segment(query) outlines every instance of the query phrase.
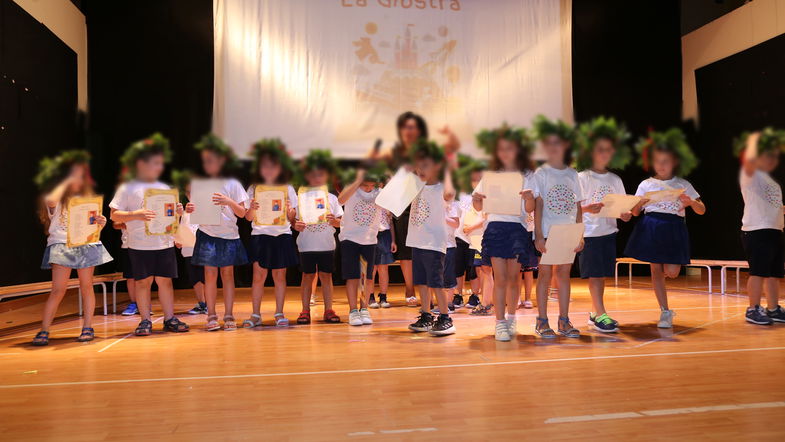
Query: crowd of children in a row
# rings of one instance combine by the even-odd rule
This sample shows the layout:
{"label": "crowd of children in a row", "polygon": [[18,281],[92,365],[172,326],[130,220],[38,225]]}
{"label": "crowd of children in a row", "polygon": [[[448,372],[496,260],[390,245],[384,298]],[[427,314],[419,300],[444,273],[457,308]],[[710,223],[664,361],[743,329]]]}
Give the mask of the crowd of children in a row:
{"label": "crowd of children in a row", "polygon": [[[479,133],[476,140],[490,157],[489,164],[458,154],[459,141],[447,128],[444,148],[429,140],[424,119],[408,112],[398,119],[399,144],[388,153],[373,152],[336,196],[328,194],[326,223],[304,224],[298,210],[298,196],[291,182],[297,167],[279,139],[262,139],[251,148],[253,184],[246,189],[230,173],[238,162],[231,148],[213,134],[196,143],[205,176],[223,179],[223,191],[213,194],[213,203],[222,207],[219,225],[191,225],[189,217],[200,208],[188,201],[176,206],[181,228],[190,228],[197,238],[192,249],[176,243],[171,235],[149,235],[144,226],[156,213],[144,208],[145,190],[171,188],[158,180],[171,156],[168,141],[158,134],[132,144],[121,159],[128,177],[109,204],[113,226],[123,232],[124,272],[135,301],[128,313],[138,312],[143,318],[133,333],[140,336],[152,334],[150,290],[155,281],[164,315],[163,330],[186,333],[190,327],[175,316],[172,279],[177,277],[176,247],[181,248],[199,303],[190,313],[207,313],[206,330],[234,330],[234,267],[253,263],[252,314],[241,326],[261,326],[261,302],[268,273],[272,274],[276,304],[275,325],[289,325],[283,311],[287,268],[299,265],[302,271],[302,309],[297,324],[311,323],[310,302],[317,275],[322,285],[325,322],[341,322],[332,305],[336,246],[340,248],[341,269],[349,305],[349,325],[356,326],[373,323],[368,307],[386,306],[387,266],[398,258],[405,281],[407,302],[413,305],[415,288],[420,296],[420,315],[408,329],[442,336],[456,332],[449,313],[463,304],[462,289],[471,280],[473,314],[496,314],[495,338],[507,342],[517,334],[516,315],[523,283],[528,290],[524,306],[531,308],[532,271],[538,268],[536,333],[544,338],[580,336],[569,318],[571,264],[539,265],[552,225],[584,223],[584,237],[577,249],[581,278],[587,278],[594,308],[588,324],[600,332],[616,332],[619,326],[603,306],[604,279],[613,275],[616,256],[617,219],[596,216],[606,195],[626,193],[620,178],[608,169],[622,169],[633,159],[626,130],[614,120],[601,117],[574,127],[538,116],[530,130],[505,126]],[[658,327],[671,328],[674,312],[669,308],[665,283],[690,261],[686,208],[702,215],[707,210],[693,186],[684,178],[698,163],[678,128],[650,133],[636,145],[640,165],[654,175],[640,183],[635,194],[644,198],[620,219],[627,221],[640,214],[624,254],[650,263],[654,289],[661,311]],[[748,321],[759,325],[785,321],[785,311],[777,305],[779,280],[785,271],[782,189],[770,176],[785,145],[785,132],[769,129],[739,137],[742,166],[740,182],[745,204],[741,235],[750,264]],[[86,304],[80,342],[94,339],[91,322],[94,305],[92,278],[94,267],[112,260],[100,242],[67,248],[65,209],[70,197],[94,194],[87,153],[70,150],[53,159],[45,159],[36,181],[44,190],[42,217],[49,233],[42,268],[52,268],[53,290],[44,308],[42,328],[32,343],[47,345],[49,329],[73,268],[77,270]],[[484,169],[524,174],[519,215],[484,214],[483,202],[489,195],[481,175]],[[374,203],[389,173],[384,168],[413,170],[425,185],[407,210],[397,218]],[[253,225],[249,244],[241,242],[236,219],[253,220],[260,203],[254,199],[256,185],[287,185],[286,222],[279,225]],[[335,185],[338,172],[329,151],[314,150],[303,159],[298,171],[307,186]],[[556,332],[548,325],[548,286],[558,289],[559,313]],[[643,196],[649,191],[684,189],[678,200],[651,202]],[[216,308],[219,275],[223,283],[224,319],[219,323]],[[190,174],[172,174],[188,199]],[[531,159],[537,141],[541,146],[544,163],[536,169]],[[382,288],[378,300],[371,295],[375,273],[379,273]],[[480,251],[472,248],[470,236],[482,235]],[[768,295],[768,310],[759,306],[764,284]],[[95,221],[103,228],[107,219],[99,215]]]}

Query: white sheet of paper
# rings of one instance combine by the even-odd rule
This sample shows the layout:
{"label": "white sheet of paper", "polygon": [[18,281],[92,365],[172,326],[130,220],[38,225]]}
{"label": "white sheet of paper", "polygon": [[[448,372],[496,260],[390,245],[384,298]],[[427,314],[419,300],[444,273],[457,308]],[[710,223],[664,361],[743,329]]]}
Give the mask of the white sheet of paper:
{"label": "white sheet of paper", "polygon": [[[153,193],[145,196],[145,208],[155,212],[155,218],[146,222],[146,233],[149,235],[159,235],[172,234],[176,227],[176,219],[177,191],[158,191],[161,193]],[[157,189],[148,189],[150,190],[154,191]]]}
{"label": "white sheet of paper", "polygon": [[540,264],[550,265],[573,264],[576,254],[574,250],[579,245],[584,233],[584,227],[583,223],[576,223],[551,226],[545,246],[546,251],[541,257]]}
{"label": "white sheet of paper", "polygon": [[401,215],[422,189],[425,183],[419,179],[416,175],[401,168],[395,174],[387,184],[381,190],[375,201],[377,205],[389,211],[397,217]]}
{"label": "white sheet of paper", "polygon": [[685,189],[664,189],[666,190],[646,192],[643,198],[649,199],[646,205],[648,205],[663,202],[673,202],[677,201],[680,195],[685,192]]}
{"label": "white sheet of paper", "polygon": [[596,216],[598,217],[613,218],[620,218],[622,213],[628,212],[642,199],[640,197],[632,195],[618,194],[608,194],[602,199],[603,206],[600,211]]}
{"label": "white sheet of paper", "polygon": [[181,244],[183,248],[194,247],[196,238],[193,232],[190,227],[182,223],[182,217],[180,224],[174,236],[174,241]]}
{"label": "white sheet of paper", "polygon": [[98,240],[98,234],[100,227],[97,223],[96,218],[101,215],[102,201],[102,197],[88,198],[82,198],[74,197],[69,201],[67,225],[67,243],[68,247],[74,247],[96,241]]}
{"label": "white sheet of paper", "polygon": [[[482,244],[483,229],[478,229],[471,232],[468,236],[470,243],[470,247],[478,252],[482,252],[481,242]],[[482,214],[477,212],[473,208],[469,208],[464,217],[464,225],[459,227],[461,228],[468,226],[476,225],[482,218]]]}
{"label": "white sheet of paper", "polygon": [[224,180],[218,179],[194,179],[191,183],[190,202],[194,204],[195,209],[190,218],[192,224],[205,225],[219,225],[221,221],[221,206],[214,204],[212,200],[214,193],[222,193],[224,186]]}
{"label": "white sheet of paper", "polygon": [[483,211],[489,214],[508,215],[522,215],[522,199],[520,193],[524,184],[524,177],[521,173],[515,172],[489,172],[485,171],[482,178],[483,184],[483,193],[486,197],[483,201]]}
{"label": "white sheet of paper", "polygon": [[298,216],[300,220],[306,224],[317,224],[326,222],[326,216],[328,212],[328,200],[326,186],[317,188],[299,189],[298,194]]}

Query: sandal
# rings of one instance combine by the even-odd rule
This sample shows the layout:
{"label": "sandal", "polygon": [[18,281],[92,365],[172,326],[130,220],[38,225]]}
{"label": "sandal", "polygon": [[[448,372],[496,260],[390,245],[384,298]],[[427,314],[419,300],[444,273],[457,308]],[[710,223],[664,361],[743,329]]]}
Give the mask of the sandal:
{"label": "sandal", "polygon": [[215,315],[210,315],[212,316],[208,316],[206,325],[205,327],[206,331],[216,331],[221,329],[221,327],[219,323],[218,324],[217,316]]}
{"label": "sandal", "polygon": [[254,327],[262,326],[262,322],[261,317],[259,314],[252,314],[250,318],[243,321],[243,324],[242,324],[244,328],[256,328]]}
{"label": "sandal", "polygon": [[80,335],[77,339],[78,342],[85,342],[92,341],[94,338],[94,329],[89,327],[83,327]]}
{"label": "sandal", "polygon": [[323,320],[328,323],[340,323],[341,321],[340,317],[339,317],[333,309],[329,309],[324,312]]}
{"label": "sandal", "polygon": [[310,324],[311,322],[311,318],[310,311],[308,310],[303,310],[299,315],[296,321],[298,325],[299,324]]}
{"label": "sandal", "polygon": [[145,319],[140,322],[134,332],[134,335],[139,336],[148,336],[152,334],[152,321]]}
{"label": "sandal", "polygon": [[[560,316],[558,326],[558,333],[566,337],[572,338],[576,338],[580,337],[580,331],[571,324],[569,318]],[[563,323],[566,326],[562,327]]]}
{"label": "sandal", "polygon": [[535,333],[543,338],[550,339],[557,337],[555,333],[550,327],[547,318],[543,318],[537,317],[536,320]]}
{"label": "sandal", "polygon": [[237,325],[234,317],[229,315],[223,317],[224,324],[223,329],[226,331],[236,331],[237,329]]}
{"label": "sandal", "polygon": [[37,346],[45,346],[49,344],[49,332],[47,331],[39,331],[36,335],[32,341],[32,345]]}
{"label": "sandal", "polygon": [[185,332],[189,332],[190,328],[187,324],[181,321],[177,317],[173,317],[169,319],[164,321],[164,325],[163,330],[178,333]]}
{"label": "sandal", "polygon": [[275,319],[275,323],[277,327],[288,327],[289,325],[289,320],[285,317],[283,313],[275,313],[274,317]]}

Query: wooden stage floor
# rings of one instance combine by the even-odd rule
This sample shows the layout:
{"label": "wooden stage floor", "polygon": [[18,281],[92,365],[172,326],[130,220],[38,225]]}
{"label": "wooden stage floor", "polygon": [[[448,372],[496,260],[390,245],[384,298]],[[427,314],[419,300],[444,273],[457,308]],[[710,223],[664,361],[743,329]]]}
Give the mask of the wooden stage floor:
{"label": "wooden stage floor", "polygon": [[[636,279],[632,287],[607,288],[606,303],[622,332],[610,336],[587,330],[586,322],[590,304],[585,283],[574,280],[571,318],[584,334],[580,339],[561,338],[549,343],[533,336],[534,310],[518,310],[520,336],[508,344],[493,340],[493,317],[470,317],[464,308],[454,315],[458,334],[441,338],[412,334],[405,328],[417,311],[403,306],[400,287],[389,295],[398,307],[372,311],[376,324],[362,327],[318,323],[281,329],[272,326],[271,291],[264,305],[265,328],[211,333],[201,330],[205,316],[184,317],[194,328],[183,336],[160,332],[161,316],[156,314],[156,334],[142,339],[128,335],[138,318],[96,316],[97,340],[84,345],[74,342],[80,324],[74,315],[57,320],[49,348],[29,347],[40,304],[1,314],[4,326],[0,333],[0,430],[4,440],[253,440],[523,440],[783,440],[785,411],[785,325],[762,327],[744,323],[746,297],[706,295],[699,280],[682,277],[671,292],[671,304],[677,313],[674,330],[659,330],[653,326],[658,317],[657,305],[645,279]],[[240,290],[236,316],[240,321],[249,315],[248,289]],[[293,322],[300,308],[296,288],[290,288],[286,312]],[[189,292],[179,292],[178,309],[185,311],[193,304]],[[347,315],[342,288],[337,288],[337,311],[345,321]],[[552,325],[557,315],[555,303],[550,303]],[[313,311],[320,316],[323,308],[318,304]]]}

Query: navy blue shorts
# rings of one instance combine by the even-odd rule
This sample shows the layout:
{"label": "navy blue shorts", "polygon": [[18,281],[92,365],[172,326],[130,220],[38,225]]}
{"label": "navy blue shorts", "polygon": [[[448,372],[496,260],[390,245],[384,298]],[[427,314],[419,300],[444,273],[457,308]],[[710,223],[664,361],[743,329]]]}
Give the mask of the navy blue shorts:
{"label": "navy blue shorts", "polygon": [[392,252],[392,235],[391,230],[386,230],[384,231],[380,231],[377,236],[377,249],[376,253],[375,264],[380,265],[388,265],[394,263],[395,259]]}
{"label": "navy blue shorts", "polygon": [[318,272],[333,273],[334,269],[334,251],[319,251],[315,252],[300,252],[300,265],[303,274],[313,274]]}
{"label": "navy blue shorts", "polygon": [[642,261],[652,263],[685,265],[690,263],[690,241],[684,217],[676,215],[655,212],[645,214],[636,224],[625,248],[625,255]]}
{"label": "navy blue shorts", "polygon": [[482,263],[487,266],[491,266],[491,258],[515,259],[524,266],[537,266],[537,259],[533,243],[531,239],[531,235],[522,224],[511,222],[503,222],[495,221],[488,224],[483,234],[482,243]]}
{"label": "navy blue shorts", "polygon": [[128,279],[133,279],[133,274],[131,268],[131,264],[128,251],[128,248],[121,248],[121,261],[123,278]]}
{"label": "navy blue shorts", "polygon": [[408,229],[411,205],[404,210],[400,216],[394,218],[392,228],[395,228],[395,237],[397,246],[397,250],[394,257],[398,260],[412,260],[412,249],[406,246],[406,241],[408,233]]}
{"label": "navy blue shorts", "polygon": [[174,247],[158,250],[142,250],[128,249],[128,255],[131,266],[131,279],[138,280],[142,280],[152,276],[157,277],[173,278],[178,278],[177,263],[177,255]]}
{"label": "navy blue shorts", "polygon": [[584,238],[584,249],[578,254],[580,273],[581,278],[596,278],[613,277],[615,273],[616,251],[616,233],[598,237],[588,237]]}
{"label": "navy blue shorts", "polygon": [[342,276],[344,280],[356,279],[360,279],[361,275],[361,257],[366,261],[366,278],[371,278],[373,273],[376,249],[376,244],[365,245],[361,245],[352,241],[345,240],[340,242],[341,250],[341,256]]}
{"label": "navy blue shorts", "polygon": [[204,267],[193,264],[191,257],[185,257],[185,267],[188,273],[189,282],[192,287],[196,286],[197,283],[205,284]]}
{"label": "navy blue shorts", "polygon": [[261,234],[259,235],[251,235],[248,253],[249,257],[252,262],[257,262],[262,268],[271,269],[281,269],[298,265],[298,255],[294,239],[291,234],[286,234],[275,236]]}
{"label": "navy blue shorts", "polygon": [[444,265],[444,271],[443,278],[444,288],[451,289],[457,287],[457,281],[455,268],[457,259],[457,247],[453,247],[446,250]]}
{"label": "navy blue shorts", "polygon": [[749,275],[767,278],[783,278],[785,275],[785,246],[783,243],[783,231],[772,229],[761,229],[752,231],[742,231],[741,234],[742,241],[749,264]]}
{"label": "navy blue shorts", "polygon": [[474,261],[476,250],[470,248],[470,245],[466,242],[459,238],[456,238],[455,274],[456,278],[464,276],[466,277],[465,281],[473,281],[477,276]]}
{"label": "navy blue shorts", "polygon": [[446,255],[440,252],[431,250],[412,248],[412,269],[414,285],[424,285],[430,288],[439,289],[447,288],[444,279]]}
{"label": "navy blue shorts", "polygon": [[198,229],[196,233],[196,241],[194,247],[192,258],[194,265],[202,266],[221,267],[241,266],[248,263],[248,255],[240,239],[225,239],[211,236]]}

